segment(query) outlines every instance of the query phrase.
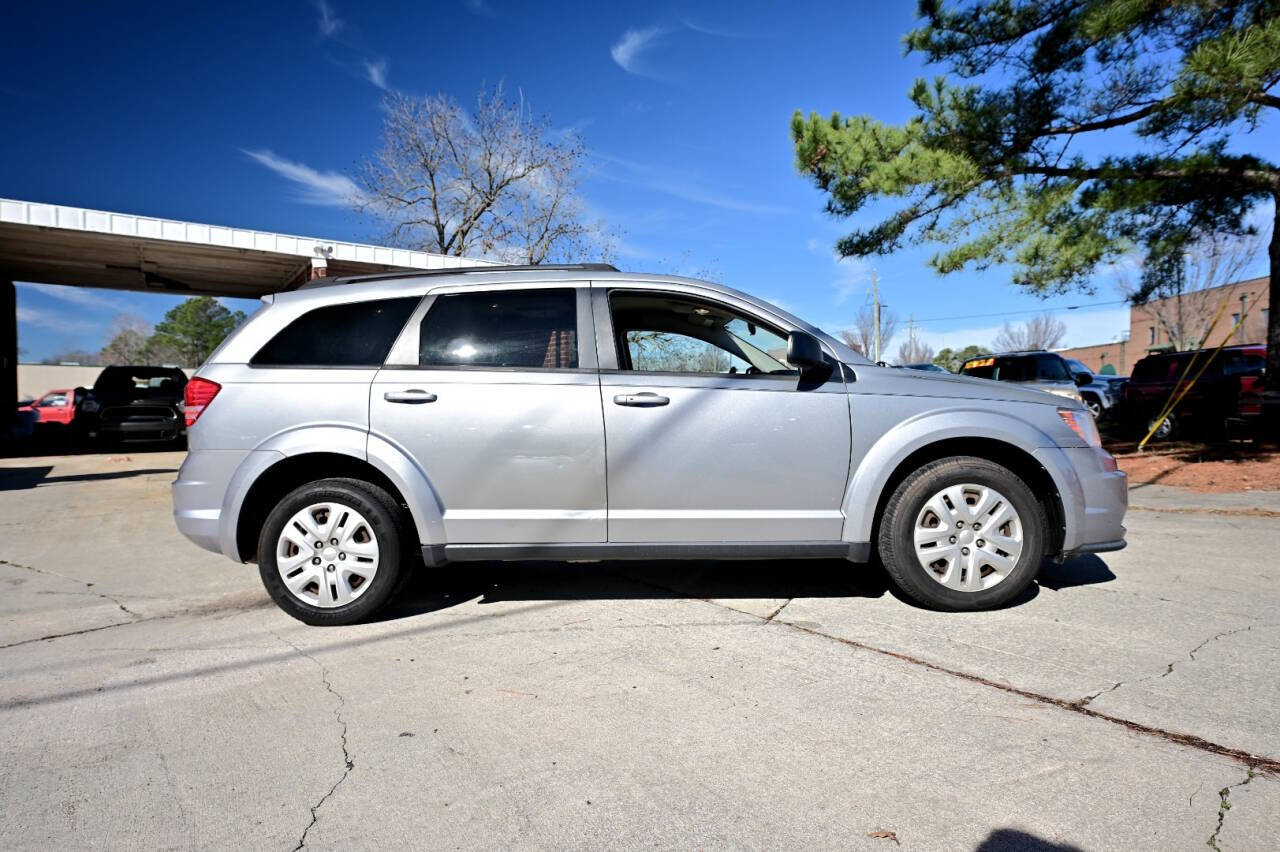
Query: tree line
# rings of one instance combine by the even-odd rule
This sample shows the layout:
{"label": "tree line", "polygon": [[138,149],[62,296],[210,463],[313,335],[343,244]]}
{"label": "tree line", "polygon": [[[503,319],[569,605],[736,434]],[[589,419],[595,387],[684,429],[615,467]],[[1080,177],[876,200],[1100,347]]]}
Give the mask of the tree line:
{"label": "tree line", "polygon": [[97,352],[75,350],[59,353],[43,359],[42,363],[53,364],[69,362],[91,366],[132,365],[196,367],[247,317],[243,311],[231,311],[213,297],[202,296],[188,299],[170,309],[162,320],[153,327],[142,317],[129,313],[118,314],[109,325],[107,344]]}

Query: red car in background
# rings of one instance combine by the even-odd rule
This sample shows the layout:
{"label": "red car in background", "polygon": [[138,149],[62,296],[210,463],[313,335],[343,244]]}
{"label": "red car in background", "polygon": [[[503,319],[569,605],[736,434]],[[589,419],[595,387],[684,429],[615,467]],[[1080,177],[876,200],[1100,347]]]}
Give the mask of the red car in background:
{"label": "red car in background", "polygon": [[37,415],[36,423],[40,425],[49,424],[70,425],[74,418],[77,399],[75,389],[59,389],[48,391],[40,398],[27,405],[19,406],[18,413],[33,412]]}
{"label": "red car in background", "polygon": [[1155,439],[1166,439],[1185,430],[1220,435],[1233,433],[1238,426],[1249,432],[1256,432],[1261,424],[1263,412],[1261,395],[1266,356],[1265,345],[1243,345],[1211,350],[1164,353],[1145,357],[1135,364],[1123,397],[1125,409],[1133,424],[1146,430],[1156,425],[1156,418],[1172,398],[1187,389],[1181,400],[1155,430]]}

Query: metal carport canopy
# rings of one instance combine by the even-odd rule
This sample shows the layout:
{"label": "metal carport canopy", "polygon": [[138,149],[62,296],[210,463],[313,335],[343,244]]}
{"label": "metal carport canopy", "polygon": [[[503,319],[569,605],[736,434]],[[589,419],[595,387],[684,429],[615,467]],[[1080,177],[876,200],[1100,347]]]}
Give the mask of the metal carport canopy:
{"label": "metal carport canopy", "polygon": [[398,271],[430,270],[487,265],[486,261],[386,247],[51,204],[0,198],[0,444],[9,437],[17,391],[17,342],[15,281],[112,289],[251,298],[296,287],[314,278]]}
{"label": "metal carport canopy", "polygon": [[298,286],[313,278],[405,270],[431,270],[488,264],[484,261],[395,248],[49,204],[0,198],[0,280],[198,295],[214,295],[252,298]]}

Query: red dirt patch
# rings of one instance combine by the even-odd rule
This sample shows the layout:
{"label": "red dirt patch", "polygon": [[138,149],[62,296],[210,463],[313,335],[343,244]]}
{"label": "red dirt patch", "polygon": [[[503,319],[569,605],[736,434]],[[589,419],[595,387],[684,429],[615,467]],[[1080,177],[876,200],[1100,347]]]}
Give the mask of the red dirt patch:
{"label": "red dirt patch", "polygon": [[1157,484],[1181,487],[1200,492],[1239,492],[1255,490],[1280,490],[1280,452],[1239,444],[1213,445],[1182,443],[1160,444],[1141,453],[1134,452],[1133,443],[1108,447],[1116,456],[1120,468],[1128,474],[1131,484]]}

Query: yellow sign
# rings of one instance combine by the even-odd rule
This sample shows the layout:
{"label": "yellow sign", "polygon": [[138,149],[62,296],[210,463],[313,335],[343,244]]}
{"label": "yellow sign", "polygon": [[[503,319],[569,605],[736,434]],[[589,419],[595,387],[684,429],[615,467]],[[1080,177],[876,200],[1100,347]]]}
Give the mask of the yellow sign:
{"label": "yellow sign", "polygon": [[966,369],[993,366],[995,362],[995,358],[986,358],[967,362],[963,365],[962,369]]}

